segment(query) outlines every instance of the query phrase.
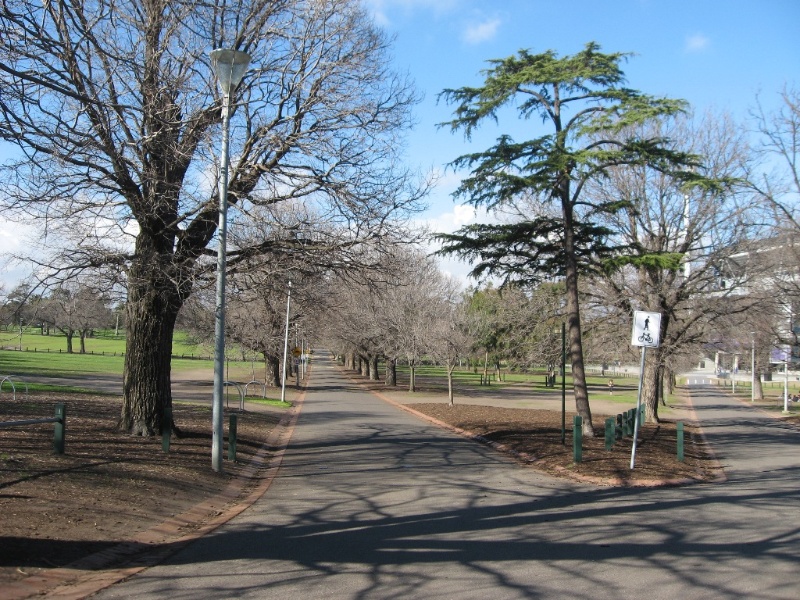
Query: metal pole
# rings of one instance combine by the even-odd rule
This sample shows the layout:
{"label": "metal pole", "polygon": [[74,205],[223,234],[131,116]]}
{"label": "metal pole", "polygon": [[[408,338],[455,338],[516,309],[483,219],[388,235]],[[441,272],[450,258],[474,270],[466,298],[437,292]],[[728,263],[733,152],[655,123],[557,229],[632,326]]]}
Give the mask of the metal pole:
{"label": "metal pole", "polygon": [[300,362],[301,372],[301,377],[305,382],[306,374],[306,363],[305,359],[306,355],[306,342],[304,338],[301,338],[300,346],[301,350]]}
{"label": "metal pole", "polygon": [[566,323],[562,323],[561,333],[562,341],[561,379],[562,397],[562,445],[565,445],[565,434],[566,426],[565,428],[566,420],[565,414],[566,406],[566,386],[565,382],[566,360]]}
{"label": "metal pole", "polygon": [[755,332],[751,332],[751,343],[752,341],[751,350],[751,402],[754,402],[755,398],[755,379],[756,375],[755,370]]}
{"label": "metal pole", "polygon": [[630,465],[630,469],[634,469],[636,448],[637,446],[637,440],[640,417],[639,415],[641,408],[641,401],[646,351],[646,346],[642,346],[642,350],[640,368],[640,374],[637,399],[637,404],[634,427],[631,458]]}
{"label": "metal pole", "polygon": [[784,407],[783,412],[788,414],[788,380],[789,382],[788,373],[788,359],[785,363],[785,369],[784,392]]}
{"label": "metal pole", "polygon": [[220,202],[219,209],[217,268],[215,322],[214,383],[212,409],[212,470],[219,472],[223,471],[223,411],[225,332],[225,298],[226,274],[227,205],[229,152],[229,131],[231,95],[229,91],[223,95],[223,119],[222,164],[219,187]]}
{"label": "metal pole", "polygon": [[282,385],[281,396],[281,401],[285,403],[286,370],[287,371],[288,344],[289,328],[290,305],[291,291],[291,281],[289,281],[288,287],[286,316],[285,337],[283,361]]}

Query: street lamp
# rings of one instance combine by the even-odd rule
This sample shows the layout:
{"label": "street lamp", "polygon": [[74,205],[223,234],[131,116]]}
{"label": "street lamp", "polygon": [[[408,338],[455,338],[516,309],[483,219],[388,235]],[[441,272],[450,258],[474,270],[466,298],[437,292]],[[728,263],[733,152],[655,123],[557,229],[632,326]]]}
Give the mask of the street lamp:
{"label": "street lamp", "polygon": [[285,402],[286,374],[287,370],[288,350],[288,342],[291,298],[291,281],[289,281],[288,286],[286,315],[285,334],[284,346],[283,367],[281,390],[281,402]]}
{"label": "street lamp", "polygon": [[566,323],[562,321],[561,330],[561,340],[562,344],[561,349],[561,375],[562,409],[562,445],[565,445],[566,419],[566,385],[565,381],[566,365]]}
{"label": "street lamp", "polygon": [[789,362],[789,358],[787,354],[785,365],[784,378],[784,406],[783,413],[788,415],[788,399],[789,395],[788,393],[789,381],[788,370]]}
{"label": "street lamp", "polygon": [[754,402],[755,398],[755,376],[756,378],[755,369],[755,332],[751,332],[751,402]]}
{"label": "street lamp", "polygon": [[248,67],[251,57],[244,52],[227,49],[215,49],[210,53],[211,63],[223,94],[223,132],[220,179],[219,184],[219,212],[215,323],[214,381],[212,411],[212,470],[219,472],[223,472],[223,400],[224,378],[226,257],[228,173],[229,165],[229,133],[232,98]]}

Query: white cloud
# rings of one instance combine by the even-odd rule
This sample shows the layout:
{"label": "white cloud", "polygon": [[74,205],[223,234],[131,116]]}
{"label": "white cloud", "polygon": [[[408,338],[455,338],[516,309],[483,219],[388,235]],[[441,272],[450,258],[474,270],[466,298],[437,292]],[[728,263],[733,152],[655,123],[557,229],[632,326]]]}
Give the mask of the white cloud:
{"label": "white cloud", "polygon": [[478,44],[493,39],[496,35],[502,20],[498,18],[493,18],[474,25],[469,25],[462,34],[462,39],[469,44]]}
{"label": "white cloud", "polygon": [[[461,227],[469,224],[493,222],[496,220],[492,215],[468,205],[459,204],[453,205],[452,210],[446,211],[425,220],[423,224],[431,233],[452,233]],[[441,271],[458,281],[464,288],[477,283],[474,279],[469,279],[468,274],[473,267],[467,263],[455,257],[437,257],[437,261]],[[430,254],[439,249],[438,242],[433,242],[426,249]]]}
{"label": "white cloud", "polygon": [[4,288],[6,293],[11,290],[31,272],[28,266],[11,261],[12,255],[22,254],[24,249],[33,237],[34,229],[22,223],[9,221],[0,216],[0,289]]}
{"label": "white cloud", "polygon": [[711,42],[709,38],[702,34],[696,33],[686,38],[684,49],[685,51],[690,53],[701,52],[705,50],[710,46]]}
{"label": "white cloud", "polygon": [[4,255],[18,253],[21,249],[31,237],[34,232],[33,228],[22,223],[9,221],[0,216],[0,255]]}
{"label": "white cloud", "polygon": [[438,16],[452,12],[457,8],[461,0],[363,0],[363,4],[372,16],[377,24],[382,27],[387,27],[392,24],[391,13],[400,13],[407,18],[414,13],[420,11],[429,11]]}
{"label": "white cloud", "polygon": [[454,207],[453,215],[454,217],[453,221],[455,226],[458,227],[475,222],[476,210],[473,206],[465,205],[458,205]]}

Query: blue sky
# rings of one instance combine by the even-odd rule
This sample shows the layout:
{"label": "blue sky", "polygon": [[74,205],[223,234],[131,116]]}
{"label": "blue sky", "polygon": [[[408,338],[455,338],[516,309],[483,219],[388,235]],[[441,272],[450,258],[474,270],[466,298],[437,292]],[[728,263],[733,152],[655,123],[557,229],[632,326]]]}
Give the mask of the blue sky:
{"label": "blue sky", "polygon": [[[451,118],[452,107],[436,99],[442,89],[481,84],[480,72],[490,59],[507,57],[524,48],[537,53],[552,49],[561,56],[577,53],[589,41],[598,42],[604,52],[630,52],[634,54],[623,67],[630,87],[648,94],[686,99],[696,111],[728,111],[736,118],[744,121],[758,94],[765,106],[776,106],[778,92],[787,84],[797,84],[800,73],[800,0],[560,0],[363,0],[378,24],[395,37],[394,52],[396,68],[408,72],[426,98],[417,110],[417,125],[409,138],[408,161],[423,168],[443,170],[446,164],[467,151],[488,148],[501,131],[526,140],[537,123],[505,120],[498,129],[488,128],[478,133],[469,147],[461,135],[435,125]],[[429,220],[438,231],[451,230],[467,221],[470,212],[458,208],[450,195],[462,174],[446,171],[430,200]],[[461,276],[465,269],[452,265],[448,269]]]}

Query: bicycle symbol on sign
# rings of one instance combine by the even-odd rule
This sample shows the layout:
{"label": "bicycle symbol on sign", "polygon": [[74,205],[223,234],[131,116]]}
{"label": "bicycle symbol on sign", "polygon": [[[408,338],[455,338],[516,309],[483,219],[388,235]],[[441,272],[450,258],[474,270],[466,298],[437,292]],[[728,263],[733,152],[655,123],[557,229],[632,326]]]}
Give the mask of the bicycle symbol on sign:
{"label": "bicycle symbol on sign", "polygon": [[650,344],[652,343],[652,338],[649,332],[645,331],[638,337],[638,341],[641,343]]}

